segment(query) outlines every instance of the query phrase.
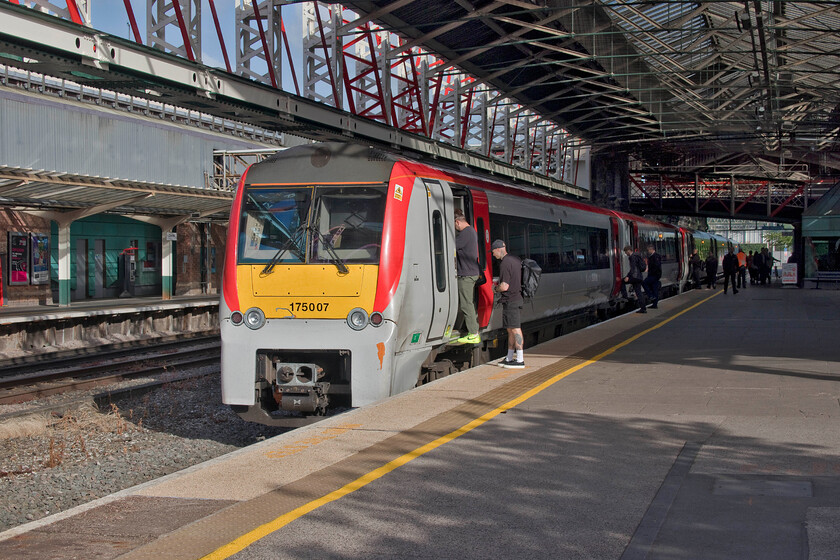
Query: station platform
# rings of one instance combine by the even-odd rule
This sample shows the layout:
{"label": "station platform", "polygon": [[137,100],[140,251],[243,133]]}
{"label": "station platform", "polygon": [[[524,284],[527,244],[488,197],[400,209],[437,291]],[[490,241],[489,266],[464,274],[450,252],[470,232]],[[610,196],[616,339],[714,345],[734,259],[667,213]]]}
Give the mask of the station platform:
{"label": "station platform", "polygon": [[167,300],[154,296],[88,300],[72,302],[70,306],[42,305],[0,307],[0,361],[34,354],[107,345],[167,334],[210,332],[218,329],[218,293],[193,296],[175,296]]}
{"label": "station platform", "polygon": [[840,390],[840,291],[752,286],[736,295],[700,289],[664,301],[644,315],[632,313],[525,350],[526,369],[512,371],[490,363],[440,380],[376,404],[353,410],[81,507],[0,534],[0,557],[21,559],[64,558],[178,559],[435,558],[762,559],[836,559],[840,544]]}
{"label": "station platform", "polygon": [[166,301],[159,296],[153,296],[93,299],[71,302],[70,306],[60,306],[56,304],[45,304],[21,306],[0,306],[0,325],[29,321],[45,321],[63,319],[83,316],[87,317],[106,314],[125,313],[152,310],[160,310],[209,305],[218,305],[220,296],[216,294],[173,296]]}

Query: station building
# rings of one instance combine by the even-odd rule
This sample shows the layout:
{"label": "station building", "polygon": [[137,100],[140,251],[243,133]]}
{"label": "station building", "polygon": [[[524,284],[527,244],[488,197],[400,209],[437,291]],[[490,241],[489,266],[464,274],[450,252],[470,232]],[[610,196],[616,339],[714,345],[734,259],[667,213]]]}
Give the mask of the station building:
{"label": "station building", "polygon": [[102,90],[96,91],[4,69],[6,87],[0,86],[0,244],[2,306],[70,304],[77,301],[135,296],[217,294],[221,275],[228,212],[236,184],[229,178],[244,169],[254,154],[275,152],[284,141],[283,135],[162,104],[155,104]]}

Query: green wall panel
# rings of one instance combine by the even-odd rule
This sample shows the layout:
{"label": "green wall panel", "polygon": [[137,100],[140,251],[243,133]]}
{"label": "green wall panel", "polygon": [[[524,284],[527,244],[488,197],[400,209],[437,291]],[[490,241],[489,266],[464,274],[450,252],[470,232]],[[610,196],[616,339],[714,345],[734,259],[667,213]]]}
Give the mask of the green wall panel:
{"label": "green wall panel", "polygon": [[[70,287],[76,287],[76,244],[78,239],[86,239],[88,243],[88,295],[92,297],[95,284],[95,270],[94,259],[96,239],[105,239],[105,288],[111,287],[119,281],[119,256],[125,248],[131,247],[131,241],[138,241],[136,286],[152,286],[160,283],[160,251],[161,231],[159,227],[120,216],[103,214],[78,220],[71,225],[71,272]],[[51,275],[54,282],[58,283],[58,231],[57,226],[53,221],[51,229]],[[155,267],[144,269],[143,262],[147,257],[147,242],[155,244]]]}

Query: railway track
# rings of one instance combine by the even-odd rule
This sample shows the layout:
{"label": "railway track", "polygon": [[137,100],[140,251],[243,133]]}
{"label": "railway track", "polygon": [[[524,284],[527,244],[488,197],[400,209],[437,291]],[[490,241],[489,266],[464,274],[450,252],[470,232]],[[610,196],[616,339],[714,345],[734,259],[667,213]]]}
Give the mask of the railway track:
{"label": "railway track", "polygon": [[218,335],[186,338],[174,337],[158,344],[148,344],[141,347],[122,347],[85,355],[74,353],[62,356],[53,355],[0,364],[0,405],[21,403],[53,395],[85,390],[133,379],[152,376],[219,363],[220,349]]}

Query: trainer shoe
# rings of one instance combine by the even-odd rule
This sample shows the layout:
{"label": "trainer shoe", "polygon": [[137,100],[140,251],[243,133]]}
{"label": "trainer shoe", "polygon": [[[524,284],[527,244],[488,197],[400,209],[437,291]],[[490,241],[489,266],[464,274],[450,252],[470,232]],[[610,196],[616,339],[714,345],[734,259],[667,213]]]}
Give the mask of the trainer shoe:
{"label": "trainer shoe", "polygon": [[468,334],[457,339],[455,342],[459,344],[481,344],[481,338],[479,334]]}
{"label": "trainer shoe", "polygon": [[508,360],[506,359],[498,363],[501,367],[513,369],[522,369],[526,367],[524,361]]}

